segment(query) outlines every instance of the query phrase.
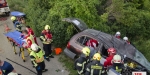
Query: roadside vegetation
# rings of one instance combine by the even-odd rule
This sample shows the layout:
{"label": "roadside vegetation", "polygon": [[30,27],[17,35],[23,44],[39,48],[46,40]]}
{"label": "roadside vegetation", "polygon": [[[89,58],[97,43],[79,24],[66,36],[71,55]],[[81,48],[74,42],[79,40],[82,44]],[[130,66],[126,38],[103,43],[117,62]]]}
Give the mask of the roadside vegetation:
{"label": "roadside vegetation", "polygon": [[[30,25],[34,30],[37,36],[39,35],[45,24],[49,24],[51,26],[51,30],[53,34],[54,42],[55,47],[65,47],[69,39],[75,34],[75,30],[72,25],[68,23],[62,22],[62,19],[68,17],[74,17],[79,18],[85,22],[88,26],[90,28],[96,29],[113,35],[116,33],[114,32],[120,31],[122,37],[127,36],[132,43],[136,46],[138,50],[142,52],[149,61],[150,61],[150,33],[150,5],[150,1],[148,0],[88,0],[90,1],[84,0],[35,0],[7,0],[11,9],[24,12],[27,16],[26,23],[27,21],[27,25]],[[64,62],[64,65],[70,70],[70,75],[74,75],[75,71],[71,69],[73,64],[70,63],[74,62],[68,58],[63,54],[60,56],[62,56],[60,61]]]}

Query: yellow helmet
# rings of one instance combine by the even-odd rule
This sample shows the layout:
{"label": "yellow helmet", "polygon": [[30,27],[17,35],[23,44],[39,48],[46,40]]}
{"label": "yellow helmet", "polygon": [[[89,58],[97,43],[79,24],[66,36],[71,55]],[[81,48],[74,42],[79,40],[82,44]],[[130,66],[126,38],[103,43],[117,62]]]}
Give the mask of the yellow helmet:
{"label": "yellow helmet", "polygon": [[93,57],[93,60],[97,60],[100,61],[101,57],[102,56],[98,53],[95,53]]}
{"label": "yellow helmet", "polygon": [[83,54],[85,54],[85,56],[89,56],[90,52],[90,49],[88,47],[84,47],[82,50]]}
{"label": "yellow helmet", "polygon": [[11,18],[12,21],[16,20],[16,18],[17,17],[13,16]]}
{"label": "yellow helmet", "polygon": [[45,30],[51,29],[50,28],[50,26],[49,25],[45,25]]}

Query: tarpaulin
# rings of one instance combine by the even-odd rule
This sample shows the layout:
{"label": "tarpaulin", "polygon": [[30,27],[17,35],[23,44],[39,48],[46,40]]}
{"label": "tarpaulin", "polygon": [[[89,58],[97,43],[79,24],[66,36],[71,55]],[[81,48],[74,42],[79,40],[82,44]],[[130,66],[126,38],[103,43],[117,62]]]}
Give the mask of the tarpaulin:
{"label": "tarpaulin", "polygon": [[24,43],[23,38],[21,38],[21,33],[17,31],[12,31],[14,32],[9,32],[5,34],[4,35],[12,39],[14,39],[12,40],[20,46],[18,47],[22,47],[22,46]]}
{"label": "tarpaulin", "polygon": [[17,11],[14,11],[10,13],[12,16],[25,16],[25,14],[21,12]]}

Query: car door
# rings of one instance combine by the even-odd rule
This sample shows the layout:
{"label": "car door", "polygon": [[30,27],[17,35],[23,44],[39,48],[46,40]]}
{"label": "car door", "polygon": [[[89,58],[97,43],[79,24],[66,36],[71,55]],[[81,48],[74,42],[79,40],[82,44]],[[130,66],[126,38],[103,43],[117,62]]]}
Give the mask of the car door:
{"label": "car door", "polygon": [[85,23],[81,20],[77,18],[64,18],[62,21],[68,22],[73,24],[73,25],[77,31],[78,32],[84,31],[84,30],[88,29],[87,25],[85,24],[87,23]]}

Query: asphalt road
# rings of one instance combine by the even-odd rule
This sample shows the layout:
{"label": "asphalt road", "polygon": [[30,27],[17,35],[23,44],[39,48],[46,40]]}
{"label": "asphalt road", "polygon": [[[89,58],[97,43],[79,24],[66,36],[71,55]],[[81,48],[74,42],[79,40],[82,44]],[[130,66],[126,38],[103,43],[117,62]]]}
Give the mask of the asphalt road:
{"label": "asphalt road", "polygon": [[[14,29],[13,24],[10,19],[10,17],[5,17],[7,18],[0,18],[0,59],[2,59],[2,60],[10,62],[13,66],[17,72],[23,75],[37,75],[28,70],[6,59],[7,58],[8,58],[28,68],[34,71],[35,72],[36,72],[34,68],[32,66],[29,56],[26,55],[28,55],[27,51],[25,51],[25,56],[28,56],[26,58],[26,62],[23,62],[22,57],[21,59],[21,55],[19,58],[19,54],[16,55],[14,54],[12,45],[8,41],[6,38],[7,37],[3,34],[4,32],[4,24],[6,24],[10,27],[9,28],[13,29],[11,31],[15,30]],[[51,58],[50,61],[51,62],[47,62],[45,59],[46,68],[48,69],[48,72],[43,73],[43,75],[69,75],[69,72],[65,70],[65,69],[62,64],[63,63],[61,63],[58,61],[59,55],[58,56],[54,55],[55,58]],[[38,38],[38,42],[41,47],[42,45],[42,44]],[[17,48],[17,53],[19,53],[19,49],[17,47],[16,50]]]}

